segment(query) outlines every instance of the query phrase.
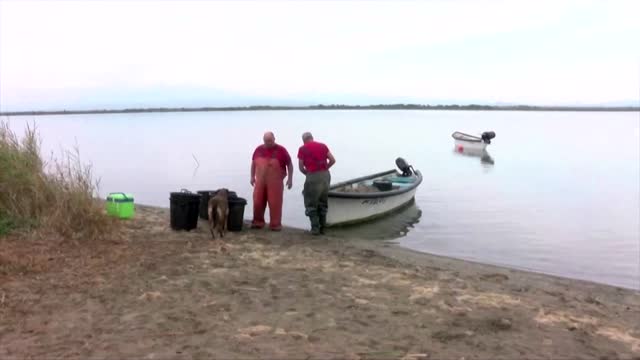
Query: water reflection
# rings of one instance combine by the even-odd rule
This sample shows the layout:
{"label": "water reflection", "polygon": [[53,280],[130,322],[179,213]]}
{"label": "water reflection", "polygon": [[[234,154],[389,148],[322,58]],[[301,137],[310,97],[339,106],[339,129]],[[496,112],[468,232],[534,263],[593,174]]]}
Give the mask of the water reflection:
{"label": "water reflection", "polygon": [[488,167],[493,166],[495,163],[494,159],[491,156],[485,149],[461,148],[454,148],[453,152],[458,155],[480,158],[480,161],[483,166]]}
{"label": "water reflection", "polygon": [[387,240],[405,236],[419,222],[422,212],[415,203],[415,200],[412,201],[403,207],[403,208],[381,218],[364,223],[347,226],[327,229],[327,234],[333,236],[354,238],[378,240]]}

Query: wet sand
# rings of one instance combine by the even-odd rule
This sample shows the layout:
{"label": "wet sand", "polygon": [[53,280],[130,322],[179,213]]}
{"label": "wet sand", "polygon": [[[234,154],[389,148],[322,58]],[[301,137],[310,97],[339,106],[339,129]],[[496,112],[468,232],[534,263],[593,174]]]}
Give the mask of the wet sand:
{"label": "wet sand", "polygon": [[138,206],[136,218],[127,222],[123,238],[87,246],[12,237],[0,239],[0,358],[110,358],[171,359],[194,358],[245,359],[249,358],[324,359],[462,359],[566,358],[577,359],[640,359],[640,295],[632,290],[467,262],[413,252],[389,244],[328,237],[313,237],[303,230],[285,229],[281,232],[250,230],[228,234],[223,244],[212,240],[203,220],[191,233],[170,230],[168,209]]}

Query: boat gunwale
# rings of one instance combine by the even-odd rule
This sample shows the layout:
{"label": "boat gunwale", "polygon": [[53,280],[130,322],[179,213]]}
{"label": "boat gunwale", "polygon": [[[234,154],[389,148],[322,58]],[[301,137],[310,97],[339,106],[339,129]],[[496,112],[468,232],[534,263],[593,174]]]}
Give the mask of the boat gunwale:
{"label": "boat gunwale", "polygon": [[328,194],[328,198],[362,199],[382,198],[400,195],[410,191],[416,188],[421,184],[423,177],[419,170],[415,170],[414,172],[417,178],[416,181],[409,186],[403,187],[399,189],[387,191],[383,191],[371,193],[351,193],[336,191],[335,189],[343,186],[368,180],[393,173],[400,174],[394,169],[349,180],[334,184],[330,186],[330,190]]}
{"label": "boat gunwale", "polygon": [[[479,137],[457,131],[451,135],[454,140],[458,141],[474,143],[484,143],[481,137]],[[456,138],[456,134],[462,135]]]}

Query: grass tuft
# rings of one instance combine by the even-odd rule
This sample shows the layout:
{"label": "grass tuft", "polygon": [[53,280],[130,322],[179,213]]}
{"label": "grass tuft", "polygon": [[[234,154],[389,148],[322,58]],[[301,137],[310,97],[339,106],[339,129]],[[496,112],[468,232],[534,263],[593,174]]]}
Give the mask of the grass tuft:
{"label": "grass tuft", "polygon": [[19,230],[24,231],[36,230],[59,235],[63,240],[84,241],[96,240],[112,235],[119,227],[116,220],[107,216],[98,197],[99,181],[95,179],[91,166],[82,164],[77,146],[73,151],[63,151],[61,158],[45,162],[40,154],[41,144],[35,125],[27,125],[24,135],[21,139],[11,130],[7,121],[1,120],[0,128],[0,235]]}

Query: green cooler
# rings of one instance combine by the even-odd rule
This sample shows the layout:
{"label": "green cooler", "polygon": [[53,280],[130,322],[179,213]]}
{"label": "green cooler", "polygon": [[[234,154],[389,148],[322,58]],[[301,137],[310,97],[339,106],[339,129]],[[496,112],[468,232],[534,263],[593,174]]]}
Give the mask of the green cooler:
{"label": "green cooler", "polygon": [[128,193],[127,194],[119,192],[120,193],[111,193],[107,196],[106,203],[106,210],[108,215],[124,219],[132,218],[135,214],[134,201],[133,195]]}

